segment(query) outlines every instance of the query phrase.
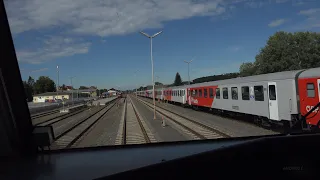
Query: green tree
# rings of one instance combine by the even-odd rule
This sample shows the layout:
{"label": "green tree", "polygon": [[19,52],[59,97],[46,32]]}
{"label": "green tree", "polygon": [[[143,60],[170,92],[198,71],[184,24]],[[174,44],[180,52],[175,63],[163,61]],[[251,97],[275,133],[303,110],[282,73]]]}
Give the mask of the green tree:
{"label": "green tree", "polygon": [[66,85],[64,83],[61,88],[63,90],[61,91],[67,90]]}
{"label": "green tree", "polygon": [[295,70],[307,68],[312,68],[320,66],[320,33],[307,32],[303,32],[289,33],[281,31],[276,33],[268,39],[267,44],[261,49],[259,54],[256,57],[254,64],[254,70],[253,74],[261,74],[277,72],[282,71]]}
{"label": "green tree", "polygon": [[216,81],[221,80],[234,78],[239,77],[239,73],[227,73],[225,74],[216,75],[197,78],[193,80],[193,83],[200,83],[205,82]]}
{"label": "green tree", "polygon": [[32,96],[34,93],[34,87],[35,83],[34,79],[30,76],[29,75],[28,80],[26,83],[28,84],[28,88],[30,88],[29,91],[31,91]]}
{"label": "green tree", "polygon": [[36,82],[35,83],[34,87],[35,93],[40,94],[40,93],[51,92],[55,92],[56,90],[54,81],[49,78],[50,77],[44,76],[40,76]]}
{"label": "green tree", "polygon": [[182,85],[182,80],[180,75],[177,71],[174,82],[174,86],[177,86]]}
{"label": "green tree", "polygon": [[242,75],[242,77],[254,75],[256,72],[256,68],[255,64],[251,62],[246,62],[248,63],[244,63],[240,65],[240,71],[239,69],[240,75],[241,77]]}
{"label": "green tree", "polygon": [[79,89],[81,90],[86,89],[90,89],[88,87],[84,86],[80,86]]}
{"label": "green tree", "polygon": [[159,82],[155,82],[155,84],[156,86],[163,85],[163,84]]}

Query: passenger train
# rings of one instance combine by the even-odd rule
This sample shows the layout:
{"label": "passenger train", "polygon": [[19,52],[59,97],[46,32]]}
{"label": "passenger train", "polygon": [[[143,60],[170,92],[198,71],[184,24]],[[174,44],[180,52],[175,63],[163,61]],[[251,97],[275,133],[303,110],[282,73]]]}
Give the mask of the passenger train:
{"label": "passenger train", "polygon": [[[212,111],[217,111],[221,113],[231,113],[239,115],[248,115],[253,117],[254,121],[263,124],[274,124],[288,127],[292,127],[302,115],[304,115],[320,102],[320,68],[312,68],[303,70],[289,71],[266,74],[216,81],[180,86],[155,89],[155,98],[162,101],[174,103],[178,103],[184,106],[190,106],[196,109],[200,107],[207,108]],[[310,114],[306,121],[309,127],[313,127],[320,128],[320,121],[319,107]],[[142,97],[153,98],[152,90],[147,90],[143,91],[137,91],[137,95]]]}

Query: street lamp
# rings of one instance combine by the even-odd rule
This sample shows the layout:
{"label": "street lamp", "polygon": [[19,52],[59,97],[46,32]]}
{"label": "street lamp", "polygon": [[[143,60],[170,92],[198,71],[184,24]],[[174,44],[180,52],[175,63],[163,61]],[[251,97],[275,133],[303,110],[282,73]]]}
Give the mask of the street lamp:
{"label": "street lamp", "polygon": [[188,61],[184,60],[184,62],[188,64],[188,83],[190,86],[190,80],[189,69],[189,65],[192,61],[193,60]]}
{"label": "street lamp", "polygon": [[76,77],[74,75],[73,77],[69,77],[71,81],[72,95],[72,105],[74,105],[73,96],[73,88],[72,79]]}
{"label": "street lamp", "polygon": [[154,81],[154,70],[153,63],[152,48],[152,39],[156,37],[157,36],[163,32],[161,30],[160,32],[153,34],[155,35],[150,36],[147,34],[141,31],[140,32],[140,33],[150,39],[150,48],[151,46],[150,50],[151,56],[152,72],[152,79],[153,93],[153,97],[154,113],[154,119],[156,119],[156,115],[155,102],[155,97],[154,95],[155,93],[154,84],[155,86]]}

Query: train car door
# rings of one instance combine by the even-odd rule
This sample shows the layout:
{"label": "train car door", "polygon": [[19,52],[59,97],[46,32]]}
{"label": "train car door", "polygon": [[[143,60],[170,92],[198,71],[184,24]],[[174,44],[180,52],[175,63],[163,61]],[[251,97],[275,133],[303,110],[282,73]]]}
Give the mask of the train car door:
{"label": "train car door", "polygon": [[269,119],[275,120],[279,120],[278,102],[277,91],[277,87],[276,82],[268,82],[268,90],[269,112]]}
{"label": "train car door", "polygon": [[318,88],[319,101],[320,103],[320,79],[317,80]]}

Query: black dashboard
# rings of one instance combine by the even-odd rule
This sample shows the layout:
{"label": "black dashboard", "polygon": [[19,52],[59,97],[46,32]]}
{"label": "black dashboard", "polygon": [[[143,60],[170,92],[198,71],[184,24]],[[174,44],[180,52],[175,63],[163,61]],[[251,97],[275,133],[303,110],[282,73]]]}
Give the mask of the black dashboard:
{"label": "black dashboard", "polygon": [[173,143],[163,143],[144,145],[137,145],[110,147],[101,147],[78,149],[73,149],[43,153],[35,157],[31,157],[21,160],[7,162],[1,165],[4,177],[0,179],[95,179],[99,178],[104,179],[157,179],[208,178],[212,179],[219,178],[268,178],[268,179],[282,176],[307,179],[314,178],[319,167],[318,163],[320,159],[318,153],[319,148],[318,144],[320,135],[296,135],[294,136],[272,136],[264,138],[262,137],[257,139],[250,137],[244,138],[211,140]]}

